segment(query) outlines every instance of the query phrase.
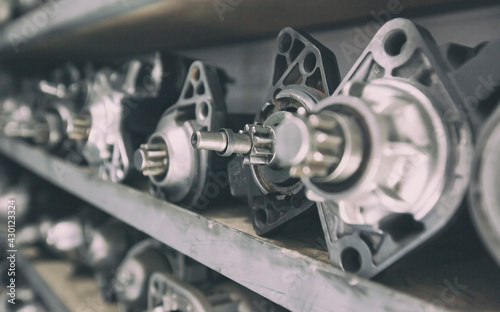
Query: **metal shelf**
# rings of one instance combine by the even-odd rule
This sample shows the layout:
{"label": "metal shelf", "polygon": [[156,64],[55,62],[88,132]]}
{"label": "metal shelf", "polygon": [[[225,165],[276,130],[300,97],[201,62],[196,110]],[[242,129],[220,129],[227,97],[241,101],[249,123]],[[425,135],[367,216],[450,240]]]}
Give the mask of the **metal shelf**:
{"label": "metal shelf", "polygon": [[[432,7],[432,12],[470,7],[497,3],[495,0],[427,0],[392,2],[385,0],[373,0],[333,1],[327,0],[303,1],[275,0],[234,1],[212,0],[193,1],[175,0],[54,0],[5,25],[0,31],[0,57],[50,58],[54,59],[96,56],[100,57],[149,51],[153,49],[177,49],[226,43],[270,35],[274,37],[285,26],[312,29],[324,28],[329,25],[364,20],[374,21],[377,12],[392,10],[399,17],[417,15]],[[216,9],[217,5],[226,9]]]}
{"label": "metal shelf", "polygon": [[248,215],[248,209],[233,207],[212,207],[203,215],[157,199],[142,191],[127,186],[100,180],[88,169],[76,167],[25,143],[1,138],[0,143],[0,152],[54,184],[179,251],[276,303],[293,311],[330,311],[334,308],[339,311],[439,311],[440,308],[377,283],[341,272],[330,265],[326,251],[304,243],[307,233],[294,233],[299,239],[274,240],[259,237],[253,232]]}

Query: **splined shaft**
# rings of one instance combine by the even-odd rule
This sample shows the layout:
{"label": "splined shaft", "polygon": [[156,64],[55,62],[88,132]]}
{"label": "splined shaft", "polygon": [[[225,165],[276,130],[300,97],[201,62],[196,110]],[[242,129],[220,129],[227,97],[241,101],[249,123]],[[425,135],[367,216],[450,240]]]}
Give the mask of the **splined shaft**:
{"label": "splined shaft", "polygon": [[134,165],[137,170],[142,172],[146,176],[155,176],[167,173],[168,165],[168,155],[167,148],[165,144],[144,144],[134,153]]}
{"label": "splined shaft", "polygon": [[252,143],[250,138],[247,134],[235,133],[230,129],[222,129],[217,132],[197,131],[192,135],[191,142],[194,148],[199,149],[210,150],[218,152],[222,156],[229,156],[233,154],[245,154],[249,153],[252,147]]}
{"label": "splined shaft", "polygon": [[255,165],[267,165],[274,159],[274,146],[275,136],[273,128],[265,125],[250,125],[246,124],[244,129],[235,134],[231,129],[222,128],[217,132],[212,132],[198,131],[194,133],[191,139],[192,146],[197,149],[211,150],[216,152],[221,156],[230,156],[234,154],[244,157],[244,164]]}
{"label": "splined shaft", "polygon": [[276,156],[280,164],[286,166],[290,166],[290,175],[296,177],[322,178],[326,176],[338,166],[344,152],[344,136],[336,117],[335,114],[309,114],[301,107],[296,115],[283,122],[276,130]]}

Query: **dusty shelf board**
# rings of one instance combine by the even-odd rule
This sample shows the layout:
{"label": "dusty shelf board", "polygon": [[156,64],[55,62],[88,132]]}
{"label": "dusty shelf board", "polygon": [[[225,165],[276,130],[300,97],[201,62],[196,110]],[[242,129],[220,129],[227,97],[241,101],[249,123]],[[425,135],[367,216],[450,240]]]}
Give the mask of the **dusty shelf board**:
{"label": "dusty shelf board", "polygon": [[59,312],[68,312],[70,311],[57,295],[53,292],[52,288],[47,285],[46,281],[42,278],[29,260],[25,256],[18,252],[16,257],[20,272],[26,279],[36,294],[50,311]]}
{"label": "dusty shelf board", "polygon": [[440,309],[428,303],[371,281],[363,279],[341,272],[322,260],[307,256],[290,247],[279,246],[259,237],[246,233],[217,221],[155,198],[148,194],[123,185],[103,181],[95,177],[88,169],[75,167],[62,160],[47,154],[42,150],[14,140],[0,139],[0,152],[49,181],[138,229],[276,303],[294,311],[331,311],[333,305],[340,311],[439,311]]}
{"label": "dusty shelf board", "polygon": [[118,312],[118,307],[116,303],[105,302],[100,295],[98,289],[95,279],[92,275],[78,275],[72,274],[71,264],[65,260],[59,259],[48,259],[40,255],[40,251],[33,248],[28,248],[22,251],[24,259],[30,263],[32,268],[45,283],[48,289],[52,291],[67,308],[66,310],[58,310],[51,306],[50,311],[58,312],[73,311],[88,311],[111,312]]}

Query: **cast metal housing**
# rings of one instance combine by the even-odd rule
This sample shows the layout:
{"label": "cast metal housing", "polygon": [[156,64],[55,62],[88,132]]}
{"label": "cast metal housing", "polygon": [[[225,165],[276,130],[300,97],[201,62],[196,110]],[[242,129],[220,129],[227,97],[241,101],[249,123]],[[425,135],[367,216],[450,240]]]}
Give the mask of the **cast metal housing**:
{"label": "cast metal housing", "polygon": [[253,227],[259,235],[269,234],[291,219],[312,207],[314,203],[305,197],[303,183],[297,178],[290,176],[288,168],[280,165],[274,156],[275,128],[300,108],[311,111],[321,99],[332,94],[340,80],[336,59],[333,53],[310,36],[286,27],[279,34],[277,40],[277,49],[274,61],[271,84],[260,112],[256,116],[254,124],[247,124],[243,130],[236,134],[229,129],[222,129],[217,133],[198,132],[193,137],[193,146],[198,149],[216,150],[221,157],[236,154],[241,157],[235,158],[228,164],[228,170],[232,196],[247,198],[251,209]]}
{"label": "cast metal housing", "polygon": [[226,106],[216,67],[205,62],[197,61],[191,65],[180,96],[176,104],[165,111],[160,120],[155,131],[149,138],[147,143],[142,145],[135,153],[134,158],[135,167],[145,175],[149,176],[151,193],[157,197],[176,203],[181,203],[188,207],[200,210],[206,207],[210,201],[219,195],[227,184],[227,177],[224,171],[223,163],[209,151],[193,149],[191,145],[191,136],[198,130],[212,131],[226,125]]}
{"label": "cast metal housing", "polygon": [[275,132],[281,145],[276,147],[276,155],[280,162],[290,165],[292,175],[301,176],[309,199],[317,201],[327,244],[333,264],[347,271],[368,277],[373,276],[441,230],[450,220],[460,206],[468,184],[471,167],[472,140],[469,125],[458,110],[459,97],[446,72],[436,46],[427,32],[405,19],[395,19],[384,25],[374,37],[334,94],[319,103],[312,114],[301,111]]}
{"label": "cast metal housing", "polygon": [[156,109],[162,105],[152,105],[148,102],[143,102],[157,97],[161,88],[163,72],[163,67],[159,52],[143,59],[134,59],[126,63],[123,68],[118,70],[107,68],[97,71],[93,77],[87,81],[87,100],[81,111],[73,117],[72,123],[68,124],[67,132],[69,138],[79,143],[79,149],[90,166],[97,168],[99,177],[116,182],[120,182],[126,179],[132,170],[132,160],[135,138],[135,132],[132,127],[141,128],[140,124],[125,124],[126,120],[143,114],[137,114],[134,110],[149,107],[151,111],[148,115],[154,116]]}
{"label": "cast metal housing", "polygon": [[495,113],[488,120],[481,132],[476,148],[475,158],[469,195],[470,202],[469,209],[476,228],[489,251],[500,266],[500,193],[497,188],[500,184],[500,106],[497,106]]}

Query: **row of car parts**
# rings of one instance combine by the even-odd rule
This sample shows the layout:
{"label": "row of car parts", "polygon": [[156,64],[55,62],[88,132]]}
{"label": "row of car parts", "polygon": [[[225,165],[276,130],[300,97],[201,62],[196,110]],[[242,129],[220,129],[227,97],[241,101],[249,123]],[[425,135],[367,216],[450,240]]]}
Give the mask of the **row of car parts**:
{"label": "row of car parts", "polygon": [[[193,312],[232,311],[236,312],[257,311],[287,311],[268,300],[227,279],[210,269],[125,224],[63,192],[47,184],[26,172],[22,175],[30,178],[31,185],[24,182],[8,181],[14,188],[3,190],[2,195],[12,199],[24,192],[19,189],[29,190],[38,189],[39,193],[50,194],[44,198],[36,198],[37,192],[25,196],[24,201],[19,203],[20,213],[17,220],[21,225],[18,231],[16,243],[18,248],[37,247],[39,256],[47,258],[61,258],[67,260],[71,265],[70,275],[77,276],[93,275],[97,284],[100,296],[106,303],[117,302],[120,312],[161,312],[178,311]],[[19,299],[24,303],[16,306],[17,311],[24,311],[28,305],[35,312],[47,311],[40,302],[34,302],[34,296],[29,296],[30,300]],[[69,205],[78,209],[67,209]],[[58,198],[56,204],[52,198]],[[8,268],[2,264],[2,270]],[[60,209],[66,207],[65,212]]]}
{"label": "row of car parts", "polygon": [[[312,209],[318,210],[332,264],[343,270],[371,278],[439,232],[451,221],[471,188],[472,215],[488,247],[499,263],[500,198],[496,189],[499,173],[500,110],[497,106],[500,82],[500,62],[495,61],[500,50],[500,41],[481,44],[474,48],[453,44],[438,47],[427,30],[405,19],[395,19],[385,24],[376,34],[346,76],[341,79],[334,52],[304,33],[286,27],[278,35],[269,90],[263,90],[262,107],[254,117],[229,115],[224,95],[229,77],[213,64],[157,53],[132,59],[117,67],[89,68],[69,65],[54,72],[51,78],[28,83],[34,91],[15,94],[2,100],[0,131],[5,136],[24,138],[68,159],[75,156],[94,169],[101,178],[116,182],[136,179],[138,171],[149,178],[151,195],[190,209],[201,210],[218,200],[229,200],[228,194],[248,201],[254,229],[258,235],[270,235]],[[213,192],[213,187],[229,184],[229,191]],[[490,114],[487,126],[481,126]]]}

